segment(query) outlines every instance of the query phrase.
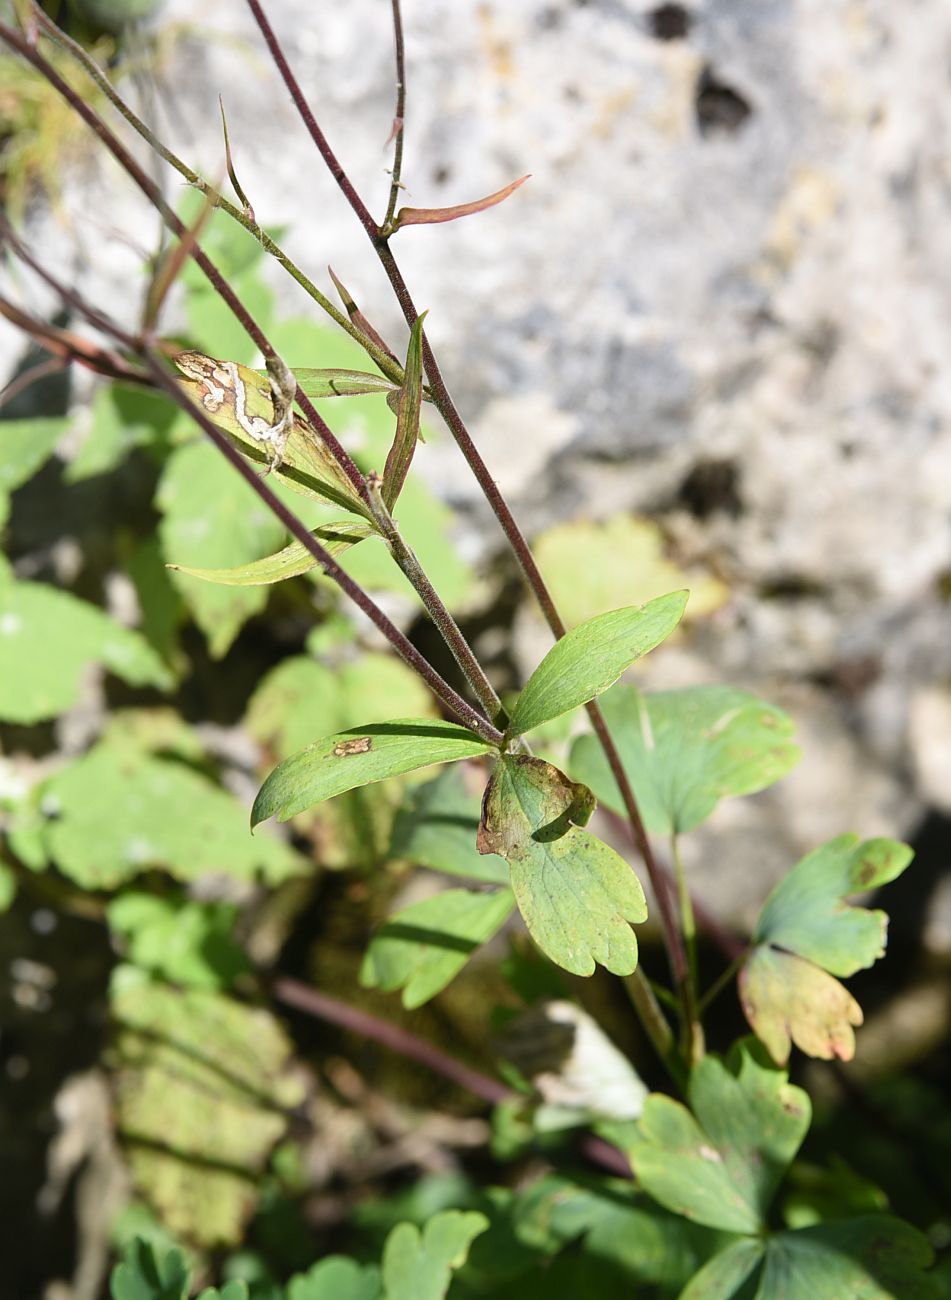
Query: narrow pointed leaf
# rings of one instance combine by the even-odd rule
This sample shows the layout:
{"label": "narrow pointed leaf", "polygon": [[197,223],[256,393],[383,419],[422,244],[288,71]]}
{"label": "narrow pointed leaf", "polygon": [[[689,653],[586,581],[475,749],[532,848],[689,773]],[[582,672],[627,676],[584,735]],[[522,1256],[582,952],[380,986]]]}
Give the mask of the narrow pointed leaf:
{"label": "narrow pointed leaf", "polygon": [[429,719],[402,719],[354,728],[323,738],[281,763],[271,774],[259,792],[252,811],[251,827],[276,814],[284,821],[321,801],[348,790],[438,763],[498,752],[472,732],[457,724]]}
{"label": "narrow pointed leaf", "polygon": [[526,174],[491,195],[471,202],[449,207],[429,208],[401,207],[397,213],[393,225],[393,231],[407,225],[444,223],[484,211],[501,203],[529,179],[530,174]]}
{"label": "narrow pointed leaf", "polygon": [[641,1187],[665,1207],[695,1222],[727,1231],[752,1234],[762,1230],[775,1190],[808,1130],[812,1110],[807,1093],[789,1084],[786,1073],[766,1064],[760,1047],[750,1038],[735,1045],[726,1062],[709,1054],[693,1069],[688,1089],[689,1108],[663,1094],[653,1094],[645,1101],[638,1139],[628,1152]]}
{"label": "narrow pointed leaf", "polygon": [[610,687],[630,665],[665,639],[680,622],[687,600],[688,592],[673,592],[639,607],[627,607],[596,616],[570,631],[555,644],[532,674],[518,699],[508,732],[509,736],[518,736],[592,699]]}
{"label": "narrow pointed leaf", "polygon": [[374,346],[383,352],[399,365],[398,358],[379,333],[364,315],[346,287],[335,273],[332,267],[328,266],[328,271],[351,321],[366,337]]}
{"label": "narrow pointed leaf", "polygon": [[591,975],[597,962],[617,974],[630,974],[637,965],[637,942],[630,923],[646,920],[647,911],[643,891],[630,866],[610,847],[581,828],[595,807],[589,790],[572,782],[550,764],[524,756],[503,755],[486,791],[478,844],[482,853],[497,853],[510,863],[512,889],[530,934],[541,950],[560,966],[578,975]]}
{"label": "narrow pointed leaf", "polygon": [[[203,580],[227,586],[257,586],[273,584],[306,573],[320,565],[300,541],[295,540],[281,550],[269,556],[230,568],[201,568],[172,563],[166,567]],[[312,534],[325,550],[333,556],[339,555],[374,533],[374,529],[369,523],[340,521],[312,530]]]}
{"label": "narrow pointed leaf", "polygon": [[[295,368],[294,373],[300,387],[306,396],[312,399],[381,394],[398,394],[401,388],[384,375],[343,368]],[[255,370],[263,383],[267,383],[267,371]]]}
{"label": "narrow pointed leaf", "polygon": [[418,317],[412,326],[405,367],[405,377],[398,404],[396,433],[385,464],[382,491],[384,501],[388,509],[392,510],[402,490],[419,438],[420,414],[422,395],[422,341],[425,312]]}
{"label": "narrow pointed leaf", "polygon": [[245,213],[251,221],[257,223],[252,206],[239,182],[231,153],[230,142],[222,95],[219,95],[219,104],[221,116],[223,136],[225,148],[227,172],[235,192],[244,209]]}
{"label": "narrow pointed leaf", "polygon": [[[723,686],[704,686],[647,694],[624,682],[603,696],[601,708],[633,789],[647,830],[654,834],[682,833],[702,823],[712,812],[721,798],[759,791],[782,777],[799,759],[799,749],[792,741],[793,723],[786,714],[745,691]],[[581,735],[571,748],[570,773],[589,785],[604,805],[623,816],[625,810],[618,787],[594,735]]]}
{"label": "narrow pointed leaf", "polygon": [[511,913],[515,904],[510,890],[505,888],[495,892],[477,892],[460,889],[450,889],[411,905],[392,916],[371,940],[361,968],[360,981],[366,987],[378,987],[388,992],[403,988],[403,1005],[409,1009],[420,1006],[445,988],[464,966],[473,952],[494,935]]}
{"label": "narrow pointed leaf", "polygon": [[[216,426],[228,434],[240,451],[250,459],[269,464],[272,449],[249,432],[249,428],[270,426],[274,417],[274,406],[269,383],[250,368],[235,362],[218,360],[196,351],[178,353],[173,359],[182,376],[179,385]],[[370,518],[370,511],[320,438],[300,417],[295,415],[276,475],[292,489],[305,495],[332,502],[355,514]]]}

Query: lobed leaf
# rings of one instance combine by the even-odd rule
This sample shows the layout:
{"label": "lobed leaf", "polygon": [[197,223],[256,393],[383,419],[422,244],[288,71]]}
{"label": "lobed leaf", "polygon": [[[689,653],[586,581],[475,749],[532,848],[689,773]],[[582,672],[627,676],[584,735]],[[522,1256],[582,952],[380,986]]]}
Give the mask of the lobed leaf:
{"label": "lobed leaf", "polygon": [[614,610],[591,619],[570,631],[555,644],[532,674],[518,698],[507,734],[512,737],[520,735],[592,699],[610,687],[628,667],[667,637],[682,618],[688,592],[675,592],[656,599],[643,606]]}
{"label": "lobed leaf", "polygon": [[855,1219],[826,1223],[794,1231],[772,1234],[763,1241],[739,1241],[710,1260],[681,1292],[681,1300],[772,1300],[811,1300],[825,1296],[854,1300],[937,1300],[943,1293],[939,1280],[924,1273],[934,1256],[926,1237],[910,1225],[889,1215],[870,1215]]}
{"label": "lobed leaf", "polygon": [[802,859],[774,889],[764,904],[754,935],[756,946],[739,974],[740,997],[746,1019],[779,1064],[787,1060],[793,1043],[812,1057],[851,1059],[855,1049],[854,1027],[862,1024],[862,1011],[855,999],[834,976],[847,976],[868,967],[884,954],[888,917],[883,911],[851,906],[845,900],[850,896],[893,880],[904,871],[914,854],[908,846],[883,837],[859,843],[857,835],[845,834],[830,841]]}
{"label": "lobed leaf", "polygon": [[[653,834],[673,834],[690,830],[705,821],[722,797],[753,793],[775,782],[796,764],[800,752],[790,739],[794,725],[786,714],[744,691],[724,686],[703,686],[643,695],[633,685],[621,684],[604,696],[601,707],[637,800],[646,829]],[[595,736],[583,735],[573,743],[569,771],[592,788],[605,805],[623,816],[625,810],[614,778]]]}
{"label": "lobed leaf", "polygon": [[159,1255],[151,1243],[136,1237],[125,1250],[122,1261],[113,1268],[110,1280],[110,1289],[113,1300],[186,1300],[190,1275],[183,1253],[176,1248]]}
{"label": "lobed leaf", "polygon": [[19,724],[30,724],[62,714],[77,701],[84,671],[90,664],[100,664],[133,686],[171,687],[172,676],[146,641],[136,632],[121,626],[99,609],[49,585],[15,581],[0,572],[0,718]]}
{"label": "lobed leaf", "polygon": [[736,1045],[726,1063],[711,1054],[702,1059],[691,1074],[688,1090],[689,1109],[663,1094],[652,1094],[645,1102],[636,1143],[628,1152],[640,1185],[663,1206],[698,1223],[732,1232],[755,1234],[765,1226],[767,1212],[780,1179],[794,1157],[808,1129],[812,1110],[806,1093],[788,1083],[788,1075],[760,1060],[754,1040],[746,1039]]}
{"label": "lobed leaf", "polygon": [[479,799],[467,790],[461,769],[450,767],[442,770],[433,780],[417,786],[410,792],[394,822],[390,847],[390,858],[409,860],[418,865],[449,874],[493,883],[508,884],[509,872],[505,863],[494,855],[482,856],[476,846],[481,811]]}
{"label": "lobed leaf", "polygon": [[330,1256],[313,1265],[306,1273],[296,1275],[290,1279],[287,1288],[287,1300],[379,1300],[381,1293],[381,1277],[379,1268],[374,1265],[363,1265],[345,1256]]}
{"label": "lobed leaf", "polygon": [[439,720],[411,718],[353,728],[323,738],[282,762],[271,774],[258,793],[251,815],[252,828],[275,814],[285,820],[321,801],[351,789],[431,765],[496,752],[494,748],[460,725]]}
{"label": "lobed leaf", "polygon": [[579,975],[591,975],[597,962],[616,974],[630,974],[637,965],[637,942],[629,923],[646,920],[647,911],[643,891],[631,868],[614,850],[580,828],[590,817],[595,802],[588,788],[573,783],[552,765],[526,756],[503,755],[486,790],[478,844],[481,853],[497,853],[509,861],[513,893],[529,932],[540,949],[561,967]]}
{"label": "lobed leaf", "polygon": [[391,1231],[384,1246],[383,1261],[384,1300],[443,1300],[451,1282],[453,1272],[464,1265],[472,1241],[488,1227],[488,1220],[481,1213],[450,1210],[436,1215],[426,1223],[422,1232],[412,1223],[402,1223]]}
{"label": "lobed leaf", "polygon": [[451,889],[406,907],[390,918],[372,938],[361,966],[360,981],[366,987],[378,987],[388,992],[403,988],[402,1004],[410,1010],[420,1006],[444,989],[456,976],[474,952],[494,935],[512,912],[514,901],[510,889],[488,893]]}
{"label": "lobed leaf", "polygon": [[71,421],[66,417],[38,417],[27,419],[10,419],[0,421],[0,497],[6,496],[31,478],[49,458]]}

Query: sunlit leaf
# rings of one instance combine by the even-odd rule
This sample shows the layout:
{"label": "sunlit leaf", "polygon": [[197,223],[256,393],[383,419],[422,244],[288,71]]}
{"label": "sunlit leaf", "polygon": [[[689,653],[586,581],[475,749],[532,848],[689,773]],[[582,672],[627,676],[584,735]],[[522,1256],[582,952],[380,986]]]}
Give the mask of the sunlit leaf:
{"label": "sunlit leaf", "polygon": [[893,880],[905,870],[913,855],[909,846],[884,838],[859,843],[857,836],[843,834],[803,858],[774,889],[764,905],[754,935],[756,946],[739,974],[740,997],[747,1020],[778,1063],[787,1061],[792,1042],[812,1057],[851,1059],[855,1049],[854,1027],[862,1024],[862,1011],[855,999],[834,976],[847,976],[868,967],[884,954],[888,918],[884,912],[848,905],[846,898]]}
{"label": "sunlit leaf", "polygon": [[[257,586],[273,584],[308,572],[319,567],[319,563],[300,541],[295,540],[281,550],[271,555],[235,567],[210,569],[171,563],[168,568],[205,581],[230,586]],[[312,535],[331,556],[338,556],[359,542],[374,534],[375,530],[367,523],[352,521],[339,521],[313,530]]]}
{"label": "sunlit leaf", "polygon": [[[294,373],[300,387],[307,397],[316,400],[328,398],[392,393],[399,392],[399,386],[384,375],[340,367],[332,368],[303,368],[294,368]],[[257,370],[257,374],[265,384],[267,371]]]}
{"label": "sunlit leaf", "polygon": [[384,1300],[443,1300],[449,1287],[453,1272],[464,1264],[472,1241],[488,1227],[488,1220],[480,1213],[451,1210],[439,1214],[428,1221],[422,1231],[413,1224],[403,1223],[394,1228],[387,1238],[383,1255]]}
{"label": "sunlit leaf", "polygon": [[136,446],[160,445],[167,437],[178,416],[177,408],[165,396],[140,387],[117,383],[100,386],[96,393],[89,414],[89,426],[79,452],[66,467],[64,477],[67,482],[78,482],[110,471],[117,467]]}
{"label": "sunlit leaf", "polygon": [[303,1081],[290,1070],[290,1041],[270,1013],[204,991],[179,992],[144,980],[137,972],[122,967],[113,982],[112,1009],[118,1028],[115,1048],[120,1063],[116,1084],[116,1124],[127,1153],[135,1183],[169,1228],[206,1247],[236,1243],[257,1200],[259,1177],[270,1152],[287,1130],[290,1109],[304,1100]]}
{"label": "sunlit leaf", "polygon": [[292,1277],[287,1286],[287,1300],[378,1300],[381,1294],[381,1277],[379,1268],[373,1265],[363,1265],[344,1256],[330,1256],[317,1263],[305,1273]]}
{"label": "sunlit leaf", "polygon": [[453,723],[427,719],[401,719],[346,730],[319,740],[281,763],[271,774],[259,792],[252,811],[252,827],[275,814],[283,821],[320,801],[354,788],[434,764],[496,752],[493,747],[465,728]]}
{"label": "sunlit leaf", "polygon": [[238,910],[231,905],[165,897],[128,890],[113,901],[106,910],[110,929],[126,938],[128,961],[183,986],[216,990],[228,989],[237,975],[250,968],[245,953],[231,935]]}
{"label": "sunlit leaf", "polygon": [[62,872],[86,889],[112,888],[151,868],[162,867],[180,880],[193,880],[206,873],[220,873],[251,880],[259,873],[273,882],[301,873],[307,864],[289,845],[270,835],[249,837],[245,810],[235,798],[181,763],[138,752],[127,745],[102,743],[52,777],[43,788],[43,810],[50,817],[44,836],[47,851]]}
{"label": "sunlit leaf", "polygon": [[555,644],[532,674],[519,696],[507,734],[518,736],[598,696],[616,681],[626,668],[664,640],[680,621],[687,601],[687,592],[674,592],[656,599],[643,606],[614,610],[598,616],[571,630]]}
{"label": "sunlit leaf", "polygon": [[110,1290],[113,1300],[185,1300],[188,1294],[189,1272],[183,1253],[176,1249],[160,1251],[138,1237],[125,1250],[122,1261],[113,1268],[110,1280]]}
{"label": "sunlit leaf", "polygon": [[361,968],[360,978],[365,987],[378,987],[388,992],[403,988],[403,1004],[408,1008],[418,1007],[437,994],[452,981],[478,947],[492,937],[512,912],[515,904],[510,890],[505,888],[492,893],[450,889],[406,907],[391,917],[372,938]]}
{"label": "sunlit leaf", "polygon": [[30,419],[0,421],[0,497],[10,493],[27,481],[42,467],[69,426],[70,420],[66,417],[38,417]]}
{"label": "sunlit leaf", "polygon": [[712,1054],[703,1058],[692,1072],[688,1089],[689,1108],[663,1094],[652,1094],[644,1104],[639,1139],[628,1152],[640,1185],[662,1205],[699,1223],[728,1231],[753,1234],[761,1230],[778,1183],[794,1157],[810,1124],[811,1108],[807,1094],[790,1084],[786,1073],[763,1063],[753,1040],[741,1040],[725,1063]]}
{"label": "sunlit leaf", "polygon": [[141,635],[116,623],[104,611],[44,584],[17,582],[0,574],[0,717],[13,723],[28,724],[59,715],[76,702],[85,668],[98,663],[133,686],[171,687],[172,676]]}
{"label": "sunlit leaf", "polygon": [[[707,686],[645,694],[632,685],[621,683],[603,697],[601,708],[634,791],[647,830],[658,835],[685,832],[705,821],[722,797],[752,793],[774,783],[798,761],[799,749],[790,739],[794,727],[787,715],[746,692],[725,686]],[[573,775],[587,783],[603,803],[623,816],[625,810],[617,786],[597,739],[591,734],[580,736],[572,747],[569,767]]]}
{"label": "sunlit leaf", "polygon": [[560,966],[578,975],[592,975],[597,961],[616,974],[630,974],[637,965],[637,942],[630,923],[644,921],[647,913],[643,891],[632,869],[615,851],[582,828],[595,806],[589,790],[571,782],[552,765],[524,756],[504,755],[496,767],[484,800],[484,818],[479,835],[479,849],[485,853],[498,853],[510,863],[512,889],[529,933],[542,951]]}

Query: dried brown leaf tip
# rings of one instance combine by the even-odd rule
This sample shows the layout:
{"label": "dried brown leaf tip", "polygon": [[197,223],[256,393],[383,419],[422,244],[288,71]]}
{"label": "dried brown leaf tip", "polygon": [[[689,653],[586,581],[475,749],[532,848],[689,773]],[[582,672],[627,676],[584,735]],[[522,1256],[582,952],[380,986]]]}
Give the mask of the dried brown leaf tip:
{"label": "dried brown leaf tip", "polygon": [[436,208],[421,208],[403,207],[396,214],[390,233],[406,225],[443,223],[484,211],[501,203],[529,179],[530,174],[526,174],[493,194],[471,202],[450,207]]}

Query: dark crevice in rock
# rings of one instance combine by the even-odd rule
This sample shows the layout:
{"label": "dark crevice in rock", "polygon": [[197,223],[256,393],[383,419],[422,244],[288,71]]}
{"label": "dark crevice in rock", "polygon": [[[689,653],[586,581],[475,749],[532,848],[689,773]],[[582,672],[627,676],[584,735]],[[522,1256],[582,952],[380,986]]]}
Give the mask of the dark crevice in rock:
{"label": "dark crevice in rock", "polygon": [[705,137],[720,133],[732,133],[740,129],[752,114],[752,105],[741,93],[719,79],[708,65],[703,70],[697,85],[696,106],[697,125],[701,135]]}
{"label": "dark crevice in rock", "polygon": [[690,12],[683,5],[674,3],[662,3],[649,12],[647,16],[651,35],[660,41],[672,41],[686,38],[692,25],[693,18]]}

